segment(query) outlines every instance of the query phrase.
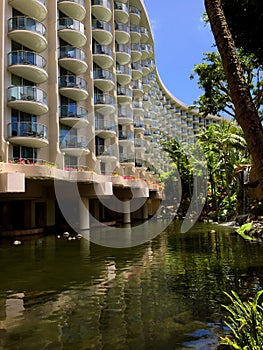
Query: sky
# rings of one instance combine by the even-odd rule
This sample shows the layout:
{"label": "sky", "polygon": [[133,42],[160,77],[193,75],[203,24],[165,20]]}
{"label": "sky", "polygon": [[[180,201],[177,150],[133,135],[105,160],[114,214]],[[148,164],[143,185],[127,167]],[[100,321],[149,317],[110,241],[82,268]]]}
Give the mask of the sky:
{"label": "sky", "polygon": [[203,92],[198,86],[198,77],[192,80],[189,77],[193,72],[194,65],[202,62],[203,56],[203,52],[209,52],[216,49],[213,47],[214,39],[209,26],[204,24],[202,20],[202,15],[204,11],[204,0],[144,0],[153,30],[155,46],[155,55],[157,67],[160,77],[167,89],[177,98],[188,105],[191,105]]}

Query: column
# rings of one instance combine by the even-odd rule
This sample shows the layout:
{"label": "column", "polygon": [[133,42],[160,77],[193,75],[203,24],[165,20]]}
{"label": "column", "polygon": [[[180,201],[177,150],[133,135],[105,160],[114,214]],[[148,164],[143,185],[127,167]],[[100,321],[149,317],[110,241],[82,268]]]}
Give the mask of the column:
{"label": "column", "polygon": [[82,203],[80,203],[79,214],[80,215],[79,220],[79,226],[81,230],[85,230],[90,229],[90,225],[89,208],[89,199],[86,197],[82,197]]}
{"label": "column", "polygon": [[124,224],[131,223],[131,219],[130,206],[130,201],[124,201],[122,205],[123,218],[123,222]]}
{"label": "column", "polygon": [[148,220],[148,208],[147,201],[146,201],[143,206],[142,209],[143,215],[142,215],[144,220]]}

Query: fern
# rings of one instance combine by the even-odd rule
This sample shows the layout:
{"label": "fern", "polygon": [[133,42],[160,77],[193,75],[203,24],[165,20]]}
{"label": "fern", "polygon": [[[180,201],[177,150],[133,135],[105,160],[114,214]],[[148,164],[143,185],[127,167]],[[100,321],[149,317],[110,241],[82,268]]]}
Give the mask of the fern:
{"label": "fern", "polygon": [[263,350],[263,303],[259,304],[259,300],[263,293],[263,289],[257,293],[253,299],[246,301],[242,301],[236,292],[232,291],[231,290],[231,294],[225,293],[231,301],[231,305],[221,305],[226,309],[228,313],[226,324],[232,332],[232,333],[229,337],[221,338],[220,345],[228,345],[231,349],[240,350]]}

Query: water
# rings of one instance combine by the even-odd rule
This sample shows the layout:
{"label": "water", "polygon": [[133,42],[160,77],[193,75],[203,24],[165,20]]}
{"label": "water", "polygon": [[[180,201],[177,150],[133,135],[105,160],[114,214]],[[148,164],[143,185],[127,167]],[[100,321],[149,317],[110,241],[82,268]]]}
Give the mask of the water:
{"label": "water", "polygon": [[[220,305],[229,302],[222,292],[234,289],[244,296],[252,294],[263,287],[263,246],[246,243],[238,237],[232,235],[230,229],[209,224],[197,224],[189,233],[179,234],[178,223],[173,223],[160,235],[151,241],[139,246],[128,249],[119,249],[107,248],[90,243],[84,239],[77,240],[59,239],[55,235],[23,241],[21,245],[15,246],[10,242],[0,242],[0,350],[86,350],[90,349],[117,350],[131,350],[214,349],[218,342],[218,337],[226,332],[223,322],[223,311]],[[211,228],[217,232],[211,233]]]}

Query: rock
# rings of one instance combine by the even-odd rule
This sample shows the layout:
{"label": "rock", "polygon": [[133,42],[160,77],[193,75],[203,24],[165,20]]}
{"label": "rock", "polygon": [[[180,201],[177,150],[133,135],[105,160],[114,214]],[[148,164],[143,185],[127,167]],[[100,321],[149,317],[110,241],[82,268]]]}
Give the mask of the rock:
{"label": "rock", "polygon": [[249,216],[249,214],[243,214],[245,215],[240,215],[235,218],[235,223],[236,225],[241,226],[246,222]]}

